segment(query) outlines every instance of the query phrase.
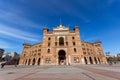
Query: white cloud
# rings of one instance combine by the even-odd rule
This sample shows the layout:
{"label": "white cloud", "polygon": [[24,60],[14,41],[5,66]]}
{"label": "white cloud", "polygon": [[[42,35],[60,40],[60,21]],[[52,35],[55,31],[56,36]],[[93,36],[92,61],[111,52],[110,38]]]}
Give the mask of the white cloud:
{"label": "white cloud", "polygon": [[30,33],[17,29],[10,27],[6,25],[0,24],[0,34],[1,38],[3,36],[8,36],[14,38],[25,40],[30,41],[38,41],[36,38],[40,37],[35,35],[34,35]]}
{"label": "white cloud", "polygon": [[40,25],[36,24],[30,20],[26,19],[25,16],[24,16],[21,14],[19,14],[14,12],[2,10],[0,10],[0,20],[9,22],[10,23],[20,25],[21,27],[25,26],[23,27],[30,27],[40,29]]}

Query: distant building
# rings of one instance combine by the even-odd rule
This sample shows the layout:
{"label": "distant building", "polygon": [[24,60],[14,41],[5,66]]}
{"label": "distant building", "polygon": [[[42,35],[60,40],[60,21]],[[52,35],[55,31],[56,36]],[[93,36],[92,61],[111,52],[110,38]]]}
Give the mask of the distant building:
{"label": "distant building", "polygon": [[26,43],[23,44],[23,48],[19,63],[21,65],[44,65],[48,64],[53,65],[57,65],[80,64],[98,64],[107,63],[106,56],[105,56],[103,51],[101,42],[99,41],[93,42],[93,43],[82,41],[80,38],[79,27],[77,26],[74,27],[74,30],[69,30],[69,28],[62,25],[60,25],[55,28],[52,29],[54,30],[50,32],[48,28],[44,28],[44,30],[43,41],[39,43],[33,44],[33,45]]}
{"label": "distant building", "polygon": [[2,56],[5,50],[1,48],[0,49],[0,62],[2,58]]}
{"label": "distant building", "polygon": [[0,49],[0,54],[4,53],[5,50],[1,48]]}
{"label": "distant building", "polygon": [[10,61],[10,60],[19,56],[16,52],[6,52],[8,53],[4,53],[2,57],[3,60],[6,61]]}
{"label": "distant building", "polygon": [[119,54],[118,52],[117,57],[120,57],[120,53]]}

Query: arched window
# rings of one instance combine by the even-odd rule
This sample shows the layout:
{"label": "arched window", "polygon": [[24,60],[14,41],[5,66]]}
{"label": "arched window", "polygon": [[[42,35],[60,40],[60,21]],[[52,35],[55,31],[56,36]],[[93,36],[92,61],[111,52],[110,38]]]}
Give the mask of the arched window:
{"label": "arched window", "polygon": [[49,40],[51,40],[50,36],[48,39]]}
{"label": "arched window", "polygon": [[57,46],[57,42],[55,42],[55,46]]}
{"label": "arched window", "polygon": [[49,41],[48,46],[50,46],[50,42]]}
{"label": "arched window", "polygon": [[24,54],[24,59],[26,56],[26,54]]}
{"label": "arched window", "polygon": [[74,52],[77,52],[76,48],[74,48]]}
{"label": "arched window", "polygon": [[50,53],[50,49],[48,49],[47,52]]}
{"label": "arched window", "polygon": [[73,46],[75,46],[75,42],[73,42]]}
{"label": "arched window", "polygon": [[61,37],[59,39],[59,44],[60,46],[64,46],[64,39],[65,38]]}
{"label": "arched window", "polygon": [[76,38],[72,37],[73,40]]}
{"label": "arched window", "polygon": [[67,47],[68,46],[68,42],[66,42]]}

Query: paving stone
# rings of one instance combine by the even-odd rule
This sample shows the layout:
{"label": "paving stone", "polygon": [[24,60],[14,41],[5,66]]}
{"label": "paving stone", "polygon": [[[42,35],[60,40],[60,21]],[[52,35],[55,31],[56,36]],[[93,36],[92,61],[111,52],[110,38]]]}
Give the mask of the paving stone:
{"label": "paving stone", "polygon": [[3,69],[0,69],[0,80],[120,80],[119,73],[120,75],[120,65],[111,66],[105,65],[79,65],[75,66],[20,66],[16,67],[12,66],[7,66]]}

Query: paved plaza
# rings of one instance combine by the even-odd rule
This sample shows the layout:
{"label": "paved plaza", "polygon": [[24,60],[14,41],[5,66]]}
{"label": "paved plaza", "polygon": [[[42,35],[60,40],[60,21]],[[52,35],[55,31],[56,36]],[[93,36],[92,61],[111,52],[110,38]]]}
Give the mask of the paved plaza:
{"label": "paved plaza", "polygon": [[0,69],[0,80],[120,80],[120,64],[116,64],[109,66],[111,65],[106,64],[102,64],[100,65],[82,65],[66,66],[20,66],[14,67],[16,66],[10,66],[6,65],[3,69]]}

